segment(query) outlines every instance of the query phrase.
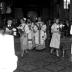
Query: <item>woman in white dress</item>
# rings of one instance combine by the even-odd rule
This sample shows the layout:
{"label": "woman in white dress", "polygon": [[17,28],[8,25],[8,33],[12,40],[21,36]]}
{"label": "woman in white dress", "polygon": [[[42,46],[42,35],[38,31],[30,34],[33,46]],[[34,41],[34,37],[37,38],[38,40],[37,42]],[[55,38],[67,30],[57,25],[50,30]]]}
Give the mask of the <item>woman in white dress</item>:
{"label": "woman in white dress", "polygon": [[51,53],[53,53],[53,50],[56,49],[56,55],[59,56],[59,52],[60,44],[60,37],[61,35],[59,29],[59,19],[56,19],[56,22],[52,25],[51,30],[52,36],[50,44],[50,46],[52,49],[51,48]]}
{"label": "woman in white dress", "polygon": [[20,33],[20,39],[21,51],[21,55],[23,58],[24,53],[27,53],[28,46],[27,41],[27,30],[28,28],[24,20],[23,19],[19,20],[21,21],[21,25],[18,27],[17,28],[21,30]]}

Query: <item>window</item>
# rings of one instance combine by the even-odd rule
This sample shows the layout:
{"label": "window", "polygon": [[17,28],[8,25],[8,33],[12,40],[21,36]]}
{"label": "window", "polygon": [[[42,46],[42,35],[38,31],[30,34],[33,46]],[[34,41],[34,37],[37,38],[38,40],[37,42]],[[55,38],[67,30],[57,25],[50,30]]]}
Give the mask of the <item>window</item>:
{"label": "window", "polygon": [[68,9],[70,7],[68,7],[70,3],[70,0],[64,0],[64,9]]}

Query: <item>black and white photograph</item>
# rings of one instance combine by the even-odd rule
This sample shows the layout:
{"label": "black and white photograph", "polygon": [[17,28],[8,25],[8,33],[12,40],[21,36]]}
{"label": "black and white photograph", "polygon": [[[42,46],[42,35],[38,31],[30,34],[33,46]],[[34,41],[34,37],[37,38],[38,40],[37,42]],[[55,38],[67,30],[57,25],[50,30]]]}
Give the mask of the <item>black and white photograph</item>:
{"label": "black and white photograph", "polygon": [[0,0],[0,72],[72,72],[72,0]]}

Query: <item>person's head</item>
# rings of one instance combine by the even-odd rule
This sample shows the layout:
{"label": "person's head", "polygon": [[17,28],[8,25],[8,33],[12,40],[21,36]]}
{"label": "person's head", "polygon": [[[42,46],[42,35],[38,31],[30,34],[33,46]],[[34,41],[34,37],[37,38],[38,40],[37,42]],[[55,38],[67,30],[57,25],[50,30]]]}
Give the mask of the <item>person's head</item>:
{"label": "person's head", "polygon": [[40,22],[41,21],[41,17],[38,17],[38,21]]}
{"label": "person's head", "polygon": [[8,20],[7,23],[8,25],[12,25],[12,20]]}
{"label": "person's head", "polygon": [[23,19],[20,19],[20,22],[21,24],[24,23]]}
{"label": "person's head", "polygon": [[59,19],[55,19],[55,21],[58,25],[59,22]]}
{"label": "person's head", "polygon": [[27,22],[27,23],[31,23],[31,21],[28,17]]}

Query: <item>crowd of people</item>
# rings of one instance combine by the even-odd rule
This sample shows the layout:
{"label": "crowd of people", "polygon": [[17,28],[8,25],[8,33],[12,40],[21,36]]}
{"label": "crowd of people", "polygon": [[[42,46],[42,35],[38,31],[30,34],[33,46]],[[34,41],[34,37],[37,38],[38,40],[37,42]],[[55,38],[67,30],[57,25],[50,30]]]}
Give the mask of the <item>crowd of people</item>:
{"label": "crowd of people", "polygon": [[[17,67],[18,60],[18,56],[16,56],[15,52],[14,39],[17,38],[19,39],[20,43],[20,51],[21,57],[24,57],[24,54],[29,53],[29,51],[32,51],[34,49],[38,51],[45,50],[43,49],[48,49],[48,51],[49,53],[54,55],[54,54],[58,57],[60,57],[60,50],[62,53],[62,57],[65,57],[66,46],[64,45],[68,45],[63,43],[61,47],[61,38],[67,39],[66,38],[70,37],[70,33],[72,36],[72,26],[69,22],[69,20],[63,20],[65,21],[58,19],[60,18],[56,18],[52,20],[52,19],[45,18],[45,19],[41,17],[37,17],[37,14],[35,18],[32,13],[32,17],[30,17],[30,16],[26,18],[22,16],[18,16],[21,14],[18,15],[18,13],[16,17],[16,14],[13,19],[11,13],[11,8],[9,7],[7,8],[7,12],[4,12],[3,9],[4,8],[0,8],[1,12],[0,13],[0,59],[1,57],[0,62],[0,72],[13,72]],[[69,51],[71,55],[71,62],[72,60],[72,43],[71,41],[70,47],[70,51]],[[3,7],[5,6],[2,6],[2,2],[1,5],[1,7]],[[68,46],[68,48],[67,51],[69,48]]]}
{"label": "crowd of people", "polygon": [[[60,45],[60,41],[61,37],[67,37],[71,34],[69,33],[70,31],[70,27],[68,21],[64,22],[64,23],[59,20],[58,18],[53,20],[55,21],[52,23],[49,21],[49,23],[45,24],[47,23],[43,21],[41,17],[36,18],[36,21],[33,22],[30,18],[25,18],[23,17],[19,19],[20,23],[17,27],[14,23],[13,25],[13,20],[11,19],[7,20],[7,25],[3,27],[3,28],[5,32],[6,33],[11,34],[15,36],[20,38],[21,51],[21,55],[23,58],[24,53],[28,53],[28,51],[34,49],[35,48],[37,50],[41,50],[46,48],[46,44],[48,43],[48,45],[50,48],[50,53],[52,54],[55,49],[56,51],[56,55],[59,56]],[[64,53],[63,56],[64,58]],[[49,43],[47,42],[49,41]],[[48,39],[49,37],[49,40]]]}
{"label": "crowd of people", "polygon": [[[53,21],[52,24],[50,19],[49,22],[44,22],[41,17],[36,18],[36,21],[33,21],[29,18],[25,18],[23,17],[19,19],[19,23],[20,24],[16,25],[18,23],[16,20],[16,22],[12,20],[14,19],[10,18],[6,21],[6,25],[3,26],[3,29],[0,29],[0,33],[1,33],[0,35],[2,39],[5,39],[4,42],[0,42],[2,43],[0,44],[4,43],[3,44],[5,43],[6,45],[7,39],[9,43],[11,39],[12,41],[12,47],[15,47],[13,45],[13,39],[14,39],[13,37],[19,38],[20,42],[20,46],[21,50],[20,53],[21,51],[21,57],[25,56],[23,55],[30,52],[28,51],[32,51],[33,49],[41,51],[42,50],[46,49],[47,48],[51,50],[49,51],[52,55],[53,54],[55,53],[57,57],[60,57],[60,53],[59,52],[61,48],[61,38],[69,37],[72,31],[72,28],[70,31],[70,25],[67,20],[66,23],[61,22],[58,18],[54,19],[54,23]],[[9,47],[7,54],[8,53],[10,53],[10,50],[12,54],[12,50],[14,55],[14,51],[13,49],[9,49],[11,48],[11,45],[10,48],[8,44],[8,42],[6,47]],[[63,58],[65,55],[65,51],[63,47],[62,49],[62,54]],[[17,62],[17,58],[16,56],[15,63]],[[2,49],[5,48],[4,45]],[[17,66],[16,64],[15,69]],[[12,70],[14,70],[13,68]],[[4,35],[5,34],[7,35]],[[3,35],[5,36],[2,36]],[[9,36],[10,35],[12,36]],[[63,45],[64,47],[64,44]]]}
{"label": "crowd of people", "polygon": [[35,22],[33,22],[29,19],[25,20],[27,19],[22,19],[20,20],[21,24],[17,27],[20,33],[21,38],[20,36],[21,45],[22,55],[23,57],[24,52],[27,52],[27,50],[32,50],[35,46],[36,48],[36,49],[40,50],[45,48],[45,41],[47,37],[46,32],[46,24],[43,23],[45,22],[42,22],[41,18],[38,18],[38,21],[34,23]]}

